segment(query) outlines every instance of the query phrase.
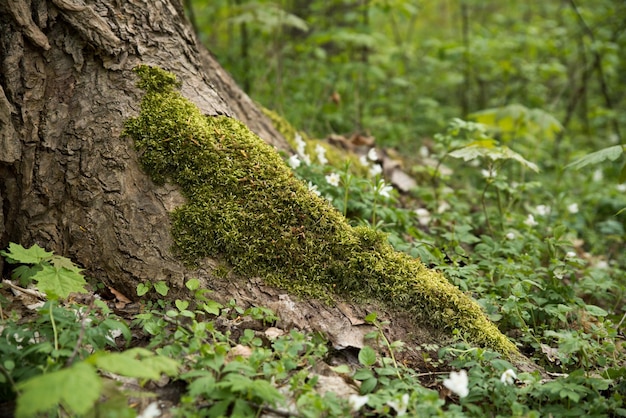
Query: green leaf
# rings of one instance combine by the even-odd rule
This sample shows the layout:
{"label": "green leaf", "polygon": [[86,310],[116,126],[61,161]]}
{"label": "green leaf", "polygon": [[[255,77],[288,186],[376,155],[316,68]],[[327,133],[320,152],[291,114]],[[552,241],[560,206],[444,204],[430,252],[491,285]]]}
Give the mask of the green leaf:
{"label": "green leaf", "polygon": [[370,324],[375,322],[377,318],[377,313],[373,312],[369,314],[364,318],[365,322],[370,323]]}
{"label": "green leaf", "polygon": [[175,304],[178,310],[182,312],[183,311],[187,310],[189,303],[188,301],[184,301],[177,299],[175,302]]}
{"label": "green leaf", "polygon": [[106,371],[124,376],[146,379],[158,380],[162,373],[170,375],[178,374],[178,362],[163,356],[156,355],[150,351],[142,348],[134,348],[120,353],[97,353],[91,356],[88,360],[100,368]]}
{"label": "green leaf", "polygon": [[73,271],[79,273],[84,270],[80,268],[75,264],[68,258],[56,255],[53,255],[50,260],[52,265],[58,268],[65,268],[68,270]]}
{"label": "green leaf", "polygon": [[17,385],[21,392],[17,402],[16,417],[30,417],[47,412],[61,405],[72,415],[81,415],[87,413],[99,398],[102,388],[102,381],[92,366],[82,362],[76,364],[69,368],[38,376]]}
{"label": "green leaf", "polygon": [[363,365],[366,366],[371,366],[375,364],[377,360],[376,352],[371,347],[367,346],[364,346],[360,351],[358,357],[359,362]]}
{"label": "green leaf", "polygon": [[360,393],[363,395],[367,394],[373,391],[377,385],[378,381],[376,378],[372,377],[362,382],[361,386],[360,387]]}
{"label": "green leaf", "polygon": [[593,305],[586,305],[585,308],[591,315],[598,317],[604,317],[608,315],[608,312],[601,308],[597,306]]}
{"label": "green leaf", "polygon": [[618,159],[624,152],[624,146],[620,145],[616,145],[611,147],[605,148],[595,152],[588,154],[577,160],[567,165],[566,168],[580,169],[581,168],[591,164],[597,164],[606,160],[614,161]]}
{"label": "green leaf", "polygon": [[142,296],[146,294],[151,288],[151,283],[147,284],[141,283],[137,285],[137,294],[138,296]]}
{"label": "green leaf", "polygon": [[166,296],[169,290],[169,288],[166,282],[162,281],[161,281],[154,283],[154,287],[157,292],[158,293],[163,296]]}
{"label": "green leaf", "polygon": [[0,255],[6,257],[8,262],[12,264],[20,263],[27,264],[37,264],[50,259],[53,255],[53,252],[47,252],[36,244],[27,249],[18,244],[10,243],[7,251],[0,251]]}
{"label": "green leaf", "polygon": [[200,283],[198,279],[189,279],[185,284],[185,285],[189,290],[194,291],[200,288]]}
{"label": "green leaf", "polygon": [[215,301],[211,300],[208,301],[202,305],[203,309],[208,313],[217,316],[219,316],[221,308],[223,308],[223,305]]}
{"label": "green leaf", "polygon": [[351,369],[348,365],[344,364],[342,365],[330,368],[336,373],[341,374],[349,374],[351,373]]}
{"label": "green leaf", "polygon": [[496,146],[496,142],[493,140],[481,140],[479,141],[475,141],[464,147],[453,151],[448,154],[452,157],[462,159],[465,161],[470,161],[480,157],[487,158],[494,161],[501,160],[513,160],[530,169],[538,173],[539,169],[537,165],[527,160],[517,153],[506,146]]}
{"label": "green leaf", "polygon": [[82,274],[75,271],[66,269],[65,267],[61,268],[54,267],[50,265],[43,265],[43,268],[33,276],[33,280],[37,281],[37,289],[47,294],[49,298],[54,299],[61,298],[65,299],[72,293],[88,293],[85,288],[86,282]]}

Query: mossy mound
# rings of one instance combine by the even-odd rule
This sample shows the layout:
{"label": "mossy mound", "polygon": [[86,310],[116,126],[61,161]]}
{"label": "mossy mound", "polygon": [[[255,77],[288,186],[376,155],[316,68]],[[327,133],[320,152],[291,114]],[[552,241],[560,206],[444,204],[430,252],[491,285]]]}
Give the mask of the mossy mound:
{"label": "mossy mound", "polygon": [[173,235],[179,255],[190,263],[205,257],[222,257],[240,274],[261,276],[269,283],[286,289],[298,295],[332,300],[334,294],[359,300],[377,299],[393,308],[409,311],[419,322],[450,331],[457,329],[475,343],[506,353],[516,353],[515,347],[484,315],[477,303],[453,286],[438,273],[428,269],[418,260],[393,250],[384,235],[365,227],[352,228],[329,202],[309,191],[306,185],[296,178],[275,150],[249,131],[245,125],[226,117],[206,117],[189,101],[180,95],[177,82],[171,74],[159,69],[142,66],[136,70],[141,80],[139,86],[146,90],[139,116],[127,121],[125,133],[134,139],[144,168],[157,183],[171,181],[180,187],[189,202],[172,212]]}

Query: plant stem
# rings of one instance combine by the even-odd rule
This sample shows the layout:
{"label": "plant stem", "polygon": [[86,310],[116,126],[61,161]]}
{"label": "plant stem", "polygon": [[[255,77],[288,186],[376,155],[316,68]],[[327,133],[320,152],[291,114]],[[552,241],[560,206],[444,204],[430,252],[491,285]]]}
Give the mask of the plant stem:
{"label": "plant stem", "polygon": [[50,301],[49,314],[50,319],[53,330],[54,338],[54,348],[57,353],[59,349],[58,338],[58,333],[55,322],[53,312],[54,301]]}

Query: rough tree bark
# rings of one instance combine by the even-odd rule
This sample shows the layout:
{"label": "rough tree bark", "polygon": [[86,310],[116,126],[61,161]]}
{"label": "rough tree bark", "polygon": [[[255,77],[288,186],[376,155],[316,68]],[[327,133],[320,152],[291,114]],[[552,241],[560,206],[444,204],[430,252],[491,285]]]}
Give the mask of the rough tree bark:
{"label": "rough tree bark", "polygon": [[[136,87],[137,77],[131,70],[141,64],[160,67],[175,74],[182,83],[181,94],[192,101],[206,115],[224,115],[241,120],[263,140],[281,150],[288,150],[288,144],[263,114],[198,42],[185,18],[180,0],[157,0],[150,2],[102,0],[0,0],[0,247],[5,248],[11,241],[27,246],[35,243],[70,258],[85,268],[87,274],[133,298],[138,283],[164,280],[182,293],[184,279],[199,278],[216,292],[216,298],[228,299],[233,297],[244,303],[252,301],[276,309],[284,321],[325,332],[337,346],[360,346],[362,334],[369,331],[360,319],[374,307],[340,304],[330,306],[314,301],[298,300],[256,278],[229,277],[228,281],[214,277],[215,261],[207,258],[191,269],[173,254],[169,212],[186,201],[178,188],[170,184],[156,185],[140,167],[133,140],[122,135],[125,121],[138,114],[143,92]],[[409,316],[395,313],[390,337],[423,342],[437,341],[443,334],[434,327],[417,325]],[[382,318],[391,318],[389,310]]]}

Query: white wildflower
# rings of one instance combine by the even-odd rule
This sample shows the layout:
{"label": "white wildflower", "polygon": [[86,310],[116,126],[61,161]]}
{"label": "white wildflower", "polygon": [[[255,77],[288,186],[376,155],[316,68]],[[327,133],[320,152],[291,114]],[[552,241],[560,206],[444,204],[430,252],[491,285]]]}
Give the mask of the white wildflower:
{"label": "white wildflower", "polygon": [[359,161],[361,165],[365,167],[369,166],[369,161],[368,163],[367,156],[365,155],[363,155],[359,157]]}
{"label": "white wildflower", "polygon": [[461,370],[458,372],[452,371],[449,378],[443,381],[443,385],[451,391],[456,394],[461,398],[465,397],[469,394],[468,383],[468,378],[466,370]]}
{"label": "white wildflower", "polygon": [[601,269],[607,269],[609,266],[608,262],[604,260],[599,260],[595,265],[596,268]]}
{"label": "white wildflower", "polygon": [[514,240],[516,237],[515,233],[511,231],[509,232],[504,236],[509,240]]}
{"label": "white wildflower", "polygon": [[575,214],[579,212],[579,207],[577,203],[573,203],[569,205],[568,206],[567,208],[570,213]]}
{"label": "white wildflower", "polygon": [[593,173],[593,181],[598,182],[602,181],[603,179],[603,172],[600,168]]}
{"label": "white wildflower", "polygon": [[296,169],[301,165],[301,162],[298,156],[299,155],[293,154],[289,159],[288,163],[291,168],[295,170]]}
{"label": "white wildflower", "polygon": [[159,408],[158,404],[156,401],[151,403],[146,407],[142,413],[137,416],[137,418],[153,418],[160,417],[162,412]]}
{"label": "white wildflower", "polygon": [[325,176],[325,178],[328,184],[335,187],[339,186],[340,178],[340,177],[336,172],[335,174],[334,172],[330,174]]}
{"label": "white wildflower", "polygon": [[320,192],[317,188],[317,185],[314,185],[313,183],[309,181],[308,183],[308,187],[310,191],[319,196],[320,196]]}
{"label": "white wildflower", "polygon": [[311,163],[311,159],[309,155],[307,154],[303,154],[302,156],[301,154],[302,160],[306,165],[310,165]]}
{"label": "white wildflower", "polygon": [[501,382],[507,385],[510,385],[515,384],[514,383],[517,378],[517,376],[513,369],[507,369],[501,376],[500,378]]}
{"label": "white wildflower", "polygon": [[482,176],[488,179],[491,179],[496,177],[497,175],[497,171],[493,169],[489,169],[489,170],[482,169],[481,172]]}
{"label": "white wildflower", "polygon": [[294,140],[295,140],[298,151],[299,152],[303,154],[306,146],[306,142],[303,139],[301,135],[298,133],[296,133],[295,136]]}
{"label": "white wildflower", "polygon": [[427,158],[430,156],[430,152],[427,146],[423,145],[422,145],[419,150],[419,155],[423,158]]}
{"label": "white wildflower", "polygon": [[371,148],[368,152],[367,154],[367,158],[371,161],[378,161],[379,157],[375,148]]}
{"label": "white wildflower", "polygon": [[565,256],[565,257],[570,259],[574,258],[578,257],[577,256],[576,252],[572,251],[568,251]]}
{"label": "white wildflower", "polygon": [[553,271],[553,275],[559,280],[561,280],[566,276],[567,272],[567,271],[565,268],[561,267],[556,267]]}
{"label": "white wildflower", "polygon": [[529,214],[527,218],[524,222],[527,226],[533,227],[538,225],[538,222],[536,222],[533,215],[531,214]]}
{"label": "white wildflower", "polygon": [[322,144],[317,144],[315,150],[317,157],[318,160],[320,164],[325,165],[329,162],[328,161],[325,155],[326,153],[326,148],[321,145]]}
{"label": "white wildflower", "polygon": [[368,402],[369,398],[366,394],[366,396],[361,396],[353,394],[348,397],[348,403],[350,404],[351,408],[354,412],[358,411]]}
{"label": "white wildflower", "polygon": [[620,183],[622,184],[618,184],[616,187],[619,192],[626,192],[626,183]]}
{"label": "white wildflower", "polygon": [[396,411],[396,416],[403,416],[407,413],[406,412],[408,406],[409,396],[407,393],[403,394],[399,402],[395,400],[391,400],[387,401],[387,405],[389,406]]}
{"label": "white wildflower", "polygon": [[369,172],[372,177],[374,177],[382,173],[382,168],[379,164],[375,164],[370,168]]}
{"label": "white wildflower", "polygon": [[536,210],[536,213],[541,216],[545,216],[549,214],[551,210],[551,209],[549,206],[545,205],[538,205],[535,210]]}
{"label": "white wildflower", "polygon": [[442,201],[439,205],[436,212],[440,214],[446,212],[447,210],[451,208],[451,207],[449,203],[445,201]]}
{"label": "white wildflower", "polygon": [[390,194],[393,189],[394,188],[390,185],[386,185],[382,180],[379,185],[379,187],[378,191],[379,195],[385,198],[390,198]]}
{"label": "white wildflower", "polygon": [[418,221],[422,226],[426,226],[430,223],[431,219],[431,215],[429,211],[427,209],[423,208],[419,208],[414,211],[418,217]]}

